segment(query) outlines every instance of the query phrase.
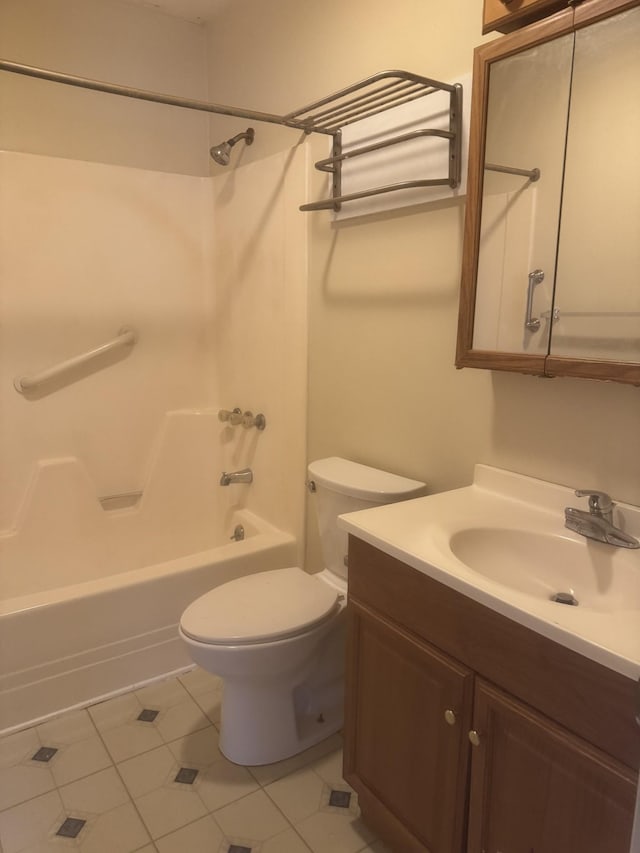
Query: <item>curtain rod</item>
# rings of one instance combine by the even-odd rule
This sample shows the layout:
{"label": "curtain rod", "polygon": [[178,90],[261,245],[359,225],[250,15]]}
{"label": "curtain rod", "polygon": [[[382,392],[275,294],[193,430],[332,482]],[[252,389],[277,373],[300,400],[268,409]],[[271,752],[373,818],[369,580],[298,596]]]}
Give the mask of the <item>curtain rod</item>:
{"label": "curtain rod", "polygon": [[28,65],[21,64],[0,58],[0,70],[86,89],[152,102],[212,113],[277,124],[294,128],[305,130],[304,123],[293,120],[286,120],[282,116],[180,97],[163,94],[116,84],[112,84]]}

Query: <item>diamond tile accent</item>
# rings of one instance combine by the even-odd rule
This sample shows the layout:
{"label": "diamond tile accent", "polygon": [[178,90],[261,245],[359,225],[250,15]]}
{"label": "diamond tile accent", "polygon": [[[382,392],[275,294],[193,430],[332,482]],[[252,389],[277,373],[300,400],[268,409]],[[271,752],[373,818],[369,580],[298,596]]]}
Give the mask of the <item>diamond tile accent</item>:
{"label": "diamond tile accent", "polygon": [[231,844],[228,848],[227,853],[251,853],[252,849],[248,847],[240,845],[235,844]]}
{"label": "diamond tile accent", "polygon": [[68,838],[76,838],[84,826],[86,822],[85,820],[77,818],[67,817],[56,832],[56,836],[62,836]]}
{"label": "diamond tile accent", "polygon": [[176,782],[190,785],[194,783],[199,771],[197,769],[181,767],[174,780]]}
{"label": "diamond tile accent", "polygon": [[32,756],[31,760],[42,762],[49,762],[58,751],[58,749],[53,747],[47,747],[43,746],[38,749],[36,753]]}
{"label": "diamond tile accent", "polygon": [[138,716],[137,720],[144,722],[153,722],[159,714],[158,710],[147,709],[143,709]]}
{"label": "diamond tile accent", "polygon": [[329,805],[349,809],[351,798],[351,793],[347,791],[332,789],[329,798]]}

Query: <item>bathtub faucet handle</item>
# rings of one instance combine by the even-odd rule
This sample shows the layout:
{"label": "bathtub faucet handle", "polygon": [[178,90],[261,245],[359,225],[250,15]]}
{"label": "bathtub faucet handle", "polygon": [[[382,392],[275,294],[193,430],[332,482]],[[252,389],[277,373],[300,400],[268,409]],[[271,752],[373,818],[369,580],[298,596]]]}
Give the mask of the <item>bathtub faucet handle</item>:
{"label": "bathtub faucet handle", "polygon": [[255,426],[260,431],[264,430],[266,426],[266,419],[264,414],[260,413],[254,416],[251,411],[245,411],[242,417],[242,426],[248,429]]}
{"label": "bathtub faucet handle", "polygon": [[237,425],[243,422],[243,415],[240,407],[236,407],[232,410],[228,410],[222,409],[218,411],[218,419],[222,422],[227,422],[233,426]]}

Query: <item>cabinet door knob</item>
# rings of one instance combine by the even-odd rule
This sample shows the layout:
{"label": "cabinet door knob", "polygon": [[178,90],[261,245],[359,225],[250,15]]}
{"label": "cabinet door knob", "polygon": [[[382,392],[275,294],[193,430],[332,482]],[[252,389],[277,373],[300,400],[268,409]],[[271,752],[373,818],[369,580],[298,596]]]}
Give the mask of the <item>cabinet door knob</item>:
{"label": "cabinet door knob", "polygon": [[446,709],[444,713],[444,719],[448,725],[452,726],[456,724],[456,716],[454,711],[450,709]]}
{"label": "cabinet door knob", "polygon": [[470,730],[468,734],[468,738],[473,746],[480,746],[480,737],[479,733],[475,730]]}

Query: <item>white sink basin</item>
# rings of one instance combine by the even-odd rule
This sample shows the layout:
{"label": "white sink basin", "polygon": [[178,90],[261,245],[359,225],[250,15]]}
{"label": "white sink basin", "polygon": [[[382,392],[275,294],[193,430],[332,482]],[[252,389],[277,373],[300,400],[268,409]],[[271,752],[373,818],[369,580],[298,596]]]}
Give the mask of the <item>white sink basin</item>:
{"label": "white sink basin", "polygon": [[449,544],[453,555],[473,571],[508,588],[541,599],[554,601],[558,606],[576,605],[603,612],[640,609],[640,573],[632,558],[625,560],[624,552],[601,543],[581,541],[559,535],[549,535],[516,529],[482,527],[462,530],[451,535]]}
{"label": "white sink basin", "polygon": [[[626,549],[594,541],[564,527],[564,507],[587,508],[586,500],[577,498],[572,489],[484,465],[476,466],[473,486],[343,515],[339,524],[350,533],[472,599],[596,661],[636,680],[640,675],[640,549]],[[640,507],[617,502],[613,511],[613,523],[634,537],[640,537]],[[568,601],[577,600],[577,606],[560,603],[552,598],[564,592]]]}

